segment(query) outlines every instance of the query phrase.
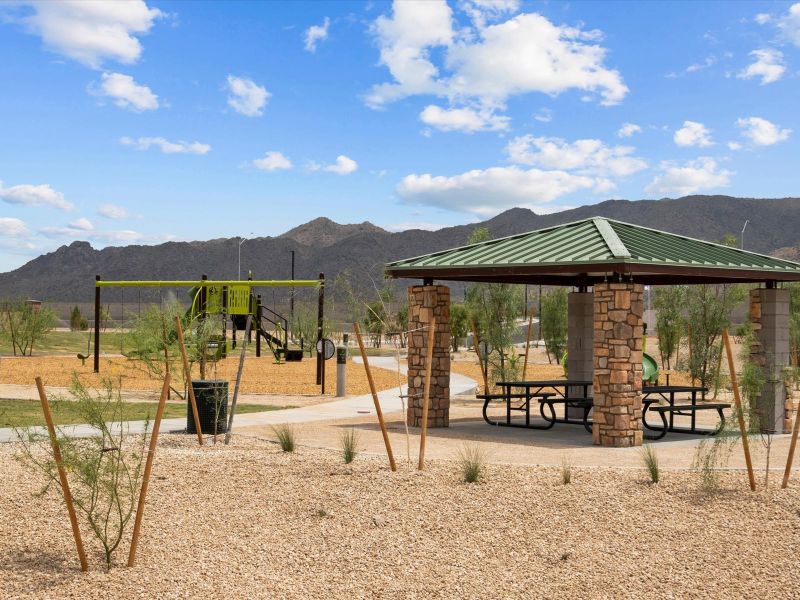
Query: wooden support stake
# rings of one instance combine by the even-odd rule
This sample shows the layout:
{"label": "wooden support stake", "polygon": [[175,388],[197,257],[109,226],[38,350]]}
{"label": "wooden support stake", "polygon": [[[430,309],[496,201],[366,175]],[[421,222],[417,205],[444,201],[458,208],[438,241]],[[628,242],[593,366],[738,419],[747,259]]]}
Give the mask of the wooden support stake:
{"label": "wooden support stake", "polygon": [[127,566],[134,567],[140,533],[149,481],[156,450],[161,421],[163,416],[166,401],[169,394],[170,384],[170,374],[166,373],[152,431],[150,436],[149,445],[136,513],[135,520]]}
{"label": "wooden support stake", "polygon": [[789,451],[781,488],[783,489],[787,488],[793,463],[794,455],[798,438],[798,434],[800,431],[800,409],[795,412],[795,420],[793,428]]}
{"label": "wooden support stake", "polygon": [[81,569],[84,572],[88,571],[88,565],[86,555],[84,549],[68,481],[56,435],[54,424],[50,410],[49,403],[42,382],[41,378],[37,376],[35,380],[50,439],[55,461],[58,469],[59,478],[73,533],[80,561]]}
{"label": "wooden support stake", "polygon": [[743,446],[748,473],[750,487],[752,491],[756,491],[756,484],[753,469],[746,426],[744,419],[735,367],[729,336],[727,328],[723,330],[723,339],[726,351],[731,381],[733,389],[736,410]]}
{"label": "wooden support stake", "polygon": [[420,450],[419,451],[418,470],[424,470],[424,460],[429,408],[429,401],[431,377],[432,373],[433,351],[436,329],[436,321],[435,317],[431,317],[429,324],[427,353],[426,358],[426,372],[424,386],[421,423]]}
{"label": "wooden support stake", "polygon": [[[691,325],[687,325],[688,343],[688,347],[689,365],[690,375],[692,372],[693,351],[692,344],[692,329]],[[691,383],[693,387],[695,384],[695,378],[692,374],[691,379]]]}
{"label": "wooden support stake", "polygon": [[245,359],[246,354],[247,340],[250,333],[252,322],[252,315],[248,315],[246,323],[245,334],[242,343],[242,347],[237,373],[233,398],[231,404],[227,430],[224,442],[226,446],[230,442],[234,417]]}
{"label": "wooden support stake", "polygon": [[488,379],[486,371],[484,368],[484,362],[480,350],[480,340],[476,323],[473,318],[471,322],[473,333],[475,351],[479,361],[479,365],[484,383],[484,395],[489,393]]}
{"label": "wooden support stake", "polygon": [[203,446],[203,440],[196,400],[191,379],[191,374],[185,345],[184,340],[182,327],[179,316],[175,316],[175,323],[178,336],[187,388],[187,394],[189,398],[191,407],[199,445]]}
{"label": "wooden support stake", "polygon": [[529,355],[530,340],[531,341],[532,326],[533,310],[529,310],[529,315],[525,351],[524,359],[522,376],[522,380],[525,382]]}
{"label": "wooden support stake", "polygon": [[354,328],[365,369],[370,389],[373,399],[387,453],[389,460],[391,470],[396,471],[396,465],[381,408],[369,364],[358,323],[354,323]]}

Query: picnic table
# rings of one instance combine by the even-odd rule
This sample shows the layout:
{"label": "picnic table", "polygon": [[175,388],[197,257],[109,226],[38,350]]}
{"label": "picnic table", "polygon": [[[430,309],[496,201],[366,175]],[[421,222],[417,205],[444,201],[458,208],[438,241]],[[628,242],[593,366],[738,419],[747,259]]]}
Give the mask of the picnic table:
{"label": "picnic table", "polygon": [[[560,379],[556,380],[508,381],[501,381],[496,384],[502,391],[498,394],[480,394],[477,398],[484,399],[483,414],[484,420],[491,425],[540,429],[550,429],[557,423],[581,424],[591,433],[591,424],[587,418],[592,407],[592,400],[588,393],[588,389],[592,384],[592,380],[577,380]],[[492,401],[503,401],[506,407],[505,422],[491,419],[486,412]],[[531,422],[530,415],[530,405],[532,400],[538,400],[540,413],[545,422],[542,426]],[[511,416],[514,411],[525,413],[525,425],[511,421]],[[568,408],[579,408],[583,410],[583,419],[569,418]],[[559,418],[556,413],[555,405],[564,404],[564,418]],[[582,394],[570,395],[570,388],[582,388]]]}
{"label": "picnic table", "polygon": [[[707,388],[699,386],[663,385],[642,387],[642,422],[645,428],[660,433],[653,439],[659,439],[665,436],[667,432],[701,435],[715,435],[724,428],[725,420],[723,410],[731,406],[727,403],[706,403],[698,404],[698,398],[704,400]],[[696,413],[702,410],[716,410],[720,419],[718,427],[714,430],[696,429]],[[674,416],[690,416],[690,428],[674,427]],[[646,418],[648,411],[657,413],[661,419],[662,423],[660,427],[649,425]],[[676,404],[677,395],[684,395],[683,400],[690,400],[689,404]],[[667,402],[666,406],[656,405],[662,400]]]}

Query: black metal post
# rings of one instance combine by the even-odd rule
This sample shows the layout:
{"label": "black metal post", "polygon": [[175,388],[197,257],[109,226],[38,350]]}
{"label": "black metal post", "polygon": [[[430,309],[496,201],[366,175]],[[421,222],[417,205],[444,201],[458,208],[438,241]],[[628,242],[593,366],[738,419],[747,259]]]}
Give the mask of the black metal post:
{"label": "black metal post", "polygon": [[[295,291],[293,286],[290,293],[290,314],[292,325],[294,322],[294,301]],[[291,280],[295,280],[295,250],[291,250]]]}
{"label": "black metal post", "polygon": [[325,350],[321,346],[321,342],[323,338],[324,304],[324,294],[325,278],[324,273],[320,273],[319,276],[318,316],[317,331],[317,379],[316,383],[322,387],[323,395],[325,391],[324,372],[324,354],[319,350]]}
{"label": "black metal post", "polygon": [[256,345],[256,357],[261,357],[261,296],[260,294],[255,297],[255,323]]}
{"label": "black metal post", "polygon": [[99,327],[100,323],[100,315],[101,289],[97,284],[101,279],[100,275],[96,275],[95,299],[94,312],[94,325],[95,329],[94,334],[94,360],[93,369],[95,373],[99,373],[100,361],[100,331]]}

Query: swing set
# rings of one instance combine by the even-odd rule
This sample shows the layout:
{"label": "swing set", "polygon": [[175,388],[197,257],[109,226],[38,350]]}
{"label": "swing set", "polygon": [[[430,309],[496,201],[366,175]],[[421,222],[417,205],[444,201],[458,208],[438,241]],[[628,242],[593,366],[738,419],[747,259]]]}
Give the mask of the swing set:
{"label": "swing set", "polygon": [[[227,323],[230,317],[232,336],[232,348],[236,346],[237,331],[244,331],[248,316],[252,318],[253,327],[256,337],[256,356],[261,357],[263,339],[278,363],[302,360],[305,349],[306,339],[293,340],[290,335],[288,319],[261,303],[261,294],[254,294],[253,287],[318,287],[317,343],[323,338],[324,300],[325,277],[321,272],[317,280],[209,280],[205,274],[200,280],[126,280],[103,280],[99,274],[95,277],[93,371],[100,373],[100,350],[101,290],[107,288],[123,288],[178,287],[190,288],[191,304],[189,311],[191,315],[204,319],[211,315],[221,316],[223,320],[222,336],[215,344],[220,357],[225,357],[228,348]],[[324,355],[317,353],[316,384],[324,386]]]}

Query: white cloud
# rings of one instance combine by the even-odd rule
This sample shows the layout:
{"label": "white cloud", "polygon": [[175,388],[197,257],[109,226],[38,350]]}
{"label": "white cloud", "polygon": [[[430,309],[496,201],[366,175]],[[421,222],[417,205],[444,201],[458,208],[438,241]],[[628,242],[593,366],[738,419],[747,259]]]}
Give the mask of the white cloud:
{"label": "white cloud", "polygon": [[21,184],[7,188],[3,186],[3,182],[0,180],[0,199],[8,203],[30,206],[49,206],[63,210],[71,210],[75,207],[70,202],[66,201],[62,193],[56,191],[50,185],[46,184],[32,185],[34,184]]}
{"label": "white cloud", "polygon": [[261,116],[268,99],[272,95],[263,87],[258,85],[251,79],[228,75],[227,80],[228,89],[230,93],[228,97],[228,104],[237,112],[246,116]]}
{"label": "white cloud", "polygon": [[[577,140],[571,143],[559,138],[543,137],[535,137],[530,134],[512,139],[505,149],[512,162],[544,168],[571,171],[586,175],[602,175],[620,177],[627,176],[648,167],[645,161],[632,155],[634,148],[627,146],[607,146],[601,140],[593,139]],[[609,188],[610,182],[605,182],[604,187]]]}
{"label": "white cloud", "polygon": [[774,144],[788,139],[791,133],[791,129],[786,128],[782,129],[775,124],[765,119],[758,117],[751,117],[747,118],[739,118],[736,123],[738,127],[742,128],[742,134],[752,142],[757,145],[765,146]]}
{"label": "white cloud", "polygon": [[77,226],[80,223],[71,223],[65,227],[55,227],[49,226],[40,228],[39,233],[49,238],[64,238],[92,240],[103,242],[112,243],[116,242],[123,243],[131,243],[147,239],[142,233],[131,230],[96,230],[92,227],[88,229]]}
{"label": "white cloud", "polygon": [[800,47],[800,3],[794,3],[789,9],[788,13],[784,16],[778,19],[777,25],[781,32],[782,36],[796,46]]}
{"label": "white cloud", "polygon": [[519,0],[462,0],[461,7],[468,15],[478,29],[482,29],[488,21],[498,20],[508,14],[518,12],[520,4]]}
{"label": "white cloud", "polygon": [[708,68],[714,65],[717,61],[716,57],[712,55],[713,56],[707,56],[702,62],[698,63],[694,63],[690,65],[686,68],[686,72],[689,73],[697,72]]}
{"label": "white cloud", "polygon": [[112,60],[127,64],[135,63],[141,55],[142,47],[137,37],[148,33],[155,20],[165,15],[156,8],[151,8],[142,0],[99,2],[69,0],[49,1],[28,1],[34,12],[22,19],[30,31],[40,36],[47,48],[93,68],[99,68],[105,60]]}
{"label": "white cloud", "polygon": [[778,50],[769,48],[765,48],[752,51],[748,54],[754,58],[754,62],[749,65],[737,74],[737,78],[744,79],[761,78],[760,84],[764,85],[778,81],[784,74],[786,70],[786,64],[784,58],[783,53]]}
{"label": "white cloud", "polygon": [[95,95],[112,98],[118,107],[138,112],[157,109],[159,105],[158,96],[151,91],[148,86],[137,84],[131,76],[118,73],[103,73],[101,82],[99,86],[90,86],[90,92]]}
{"label": "white cloud", "polygon": [[0,236],[17,237],[24,237],[29,235],[30,233],[27,227],[23,221],[17,218],[7,217],[0,217]]}
{"label": "white cloud", "polygon": [[392,232],[398,232],[410,230],[415,230],[436,231],[447,226],[445,225],[427,222],[401,222],[382,226],[383,229]]}
{"label": "white cloud", "polygon": [[595,188],[597,182],[591,177],[570,174],[564,171],[545,171],[537,169],[522,169],[516,166],[472,170],[462,174],[450,177],[426,174],[405,176],[397,188],[398,195],[407,202],[430,205],[450,210],[468,212],[483,216],[491,216],[515,206],[532,208],[578,190],[587,190]]}
{"label": "white cloud", "polygon": [[683,127],[677,130],[674,134],[673,138],[676,145],[684,147],[690,147],[694,146],[701,147],[707,147],[714,144],[710,137],[710,131],[701,123],[687,120],[683,122]]}
{"label": "white cloud", "polygon": [[548,123],[552,121],[553,115],[553,111],[548,108],[541,108],[534,114],[533,118],[539,122]]}
{"label": "white cloud", "polygon": [[91,231],[95,228],[91,221],[84,217],[81,218],[69,223],[69,227],[73,229],[84,231]]}
{"label": "white cloud", "polygon": [[252,165],[258,169],[266,171],[284,170],[291,169],[293,165],[290,160],[279,151],[268,151],[263,158],[253,160]]}
{"label": "white cloud", "polygon": [[757,24],[762,25],[763,25],[771,21],[772,17],[767,13],[758,13],[755,17],[754,19]]}
{"label": "white cloud", "polygon": [[742,144],[738,142],[734,141],[730,141],[726,144],[730,150],[737,151],[741,149],[742,148]]}
{"label": "white cloud", "polygon": [[98,208],[97,213],[105,218],[118,220],[127,219],[131,217],[130,213],[126,208],[108,203],[102,205]]}
{"label": "white cloud", "polygon": [[[488,110],[502,110],[508,97],[533,92],[555,95],[574,89],[599,95],[602,104],[615,104],[622,100],[628,91],[618,71],[604,66],[607,50],[596,43],[601,36],[598,31],[587,31],[579,27],[557,26],[543,16],[534,13],[520,14],[499,23],[486,26],[473,20],[475,26],[455,30],[452,9],[442,0],[430,0],[423,2],[394,2],[392,16],[380,16],[371,27],[380,48],[380,62],[390,70],[392,81],[373,86],[365,100],[370,107],[377,108],[404,97],[415,95],[434,95],[447,98],[454,107],[479,105]],[[491,2],[471,2],[458,5],[474,17],[478,10],[485,18],[496,18],[518,8],[517,3]]]}
{"label": "white cloud", "polygon": [[314,25],[305,30],[305,50],[314,53],[319,42],[326,40],[328,36],[328,30],[330,23],[330,18],[325,17],[322,25]]}
{"label": "white cloud", "polygon": [[625,138],[632,137],[634,134],[642,132],[642,128],[639,125],[631,123],[624,123],[617,132],[617,136],[621,138]]}
{"label": "white cloud", "polygon": [[460,131],[471,133],[478,131],[488,131],[507,130],[510,118],[504,116],[500,116],[487,109],[458,108],[444,109],[435,105],[428,105],[420,114],[420,120],[426,124],[442,131]]}
{"label": "white cloud", "polygon": [[322,167],[322,170],[335,173],[341,175],[345,175],[353,173],[358,169],[358,165],[356,161],[344,155],[339,155],[336,159],[335,163]]}
{"label": "white cloud", "polygon": [[692,194],[704,190],[728,186],[732,172],[719,168],[715,160],[709,157],[702,157],[695,160],[689,161],[682,165],[669,161],[662,162],[660,166],[661,174],[657,175],[645,188],[645,192],[649,194],[675,194],[680,196]]}
{"label": "white cloud", "polygon": [[123,145],[134,147],[138,150],[146,150],[153,146],[159,148],[163,154],[190,154],[205,155],[212,149],[210,145],[198,142],[189,142],[183,141],[171,142],[162,137],[141,137],[134,139],[127,137],[122,137],[119,142]]}

